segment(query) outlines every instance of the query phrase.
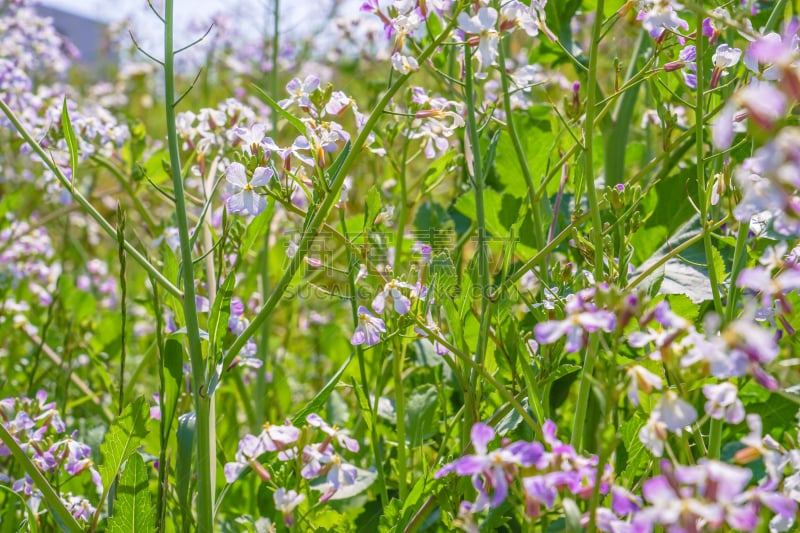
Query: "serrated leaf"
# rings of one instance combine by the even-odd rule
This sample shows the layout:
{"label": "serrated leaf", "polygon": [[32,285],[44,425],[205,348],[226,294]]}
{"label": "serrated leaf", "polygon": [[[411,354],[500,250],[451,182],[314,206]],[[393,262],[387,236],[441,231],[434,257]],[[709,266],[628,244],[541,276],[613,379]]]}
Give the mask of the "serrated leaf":
{"label": "serrated leaf", "polygon": [[149,408],[144,397],[139,397],[126,407],[122,413],[112,424],[100,448],[103,458],[103,463],[100,467],[100,472],[104,487],[108,489],[124,463],[139,447],[149,432]]}
{"label": "serrated leaf", "polygon": [[180,389],[183,377],[183,347],[181,343],[174,339],[167,339],[164,350],[164,358],[162,362],[164,378],[164,388],[162,402],[162,435],[166,438],[171,430],[178,401],[180,394]]}
{"label": "serrated leaf", "polygon": [[72,190],[74,191],[77,170],[78,158],[78,143],[69,115],[67,105],[67,98],[65,94],[64,98],[61,118],[62,126],[62,130],[70,155],[70,161],[71,177],[70,181]]}
{"label": "serrated leaf", "polygon": [[646,421],[637,414],[635,416],[624,423],[620,432],[625,450],[627,454],[626,466],[623,474],[627,479],[632,480],[642,472],[650,459],[650,455],[642,443],[639,438],[639,434]]}
{"label": "serrated leaf", "polygon": [[148,486],[148,471],[140,454],[134,453],[127,461],[116,491],[117,495],[114,506],[114,515],[109,519],[107,532],[112,533],[126,533],[130,532],[143,533],[155,532],[153,509],[151,505],[151,496]]}

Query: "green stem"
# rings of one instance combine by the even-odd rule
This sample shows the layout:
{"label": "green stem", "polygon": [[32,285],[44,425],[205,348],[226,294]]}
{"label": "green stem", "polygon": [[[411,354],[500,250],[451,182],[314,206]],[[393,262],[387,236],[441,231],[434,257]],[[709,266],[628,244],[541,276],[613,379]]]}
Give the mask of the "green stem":
{"label": "green stem", "polygon": [[503,94],[503,100],[506,117],[507,129],[528,190],[528,198],[534,222],[534,238],[537,249],[541,250],[545,245],[539,201],[528,164],[526,154],[521,142],[517,131],[511,106],[510,91],[505,57],[508,40],[504,40],[499,47],[499,63]]}
{"label": "green stem", "polygon": [[[107,235],[116,240],[117,236],[117,231],[89,201],[76,189],[72,185],[50,156],[39,144],[27,130],[6,103],[0,98],[0,108],[24,140],[39,157],[45,166],[53,172],[59,182],[69,191],[71,195],[89,216],[93,218]],[[173,284],[131,244],[125,239],[124,244],[125,251],[150,274],[168,292],[179,299],[183,296],[182,292]]]}
{"label": "green stem", "polygon": [[[598,0],[593,27],[587,81],[587,100],[584,124],[584,178],[587,184],[587,191],[591,215],[594,246],[594,271],[596,283],[600,283],[604,280],[602,223],[595,185],[595,173],[593,156],[594,132],[598,78],[598,62],[600,35],[603,21],[604,7],[604,0]],[[596,360],[599,346],[599,338],[595,334],[591,340],[585,359],[580,382],[571,442],[576,449],[580,450],[583,436],[586,429],[585,424],[591,387],[592,375]]]}
{"label": "green stem", "polygon": [[[386,477],[383,466],[384,462],[379,444],[375,419],[375,411],[370,408],[370,439],[377,472],[382,506],[386,507],[389,502],[388,492],[385,481]],[[348,264],[347,274],[350,293],[351,311],[354,327],[358,324],[358,315],[357,290],[355,280],[354,269],[356,265],[354,252],[348,246],[347,250]],[[356,348],[362,391],[369,404],[369,388],[363,346],[359,344]],[[342,238],[350,244],[346,223],[345,212],[343,208],[340,212],[340,221],[342,229]]]}
{"label": "green stem", "polygon": [[[472,175],[474,182],[474,191],[476,207],[476,221],[478,238],[477,247],[478,268],[480,279],[481,303],[479,332],[474,360],[477,365],[482,366],[484,362],[488,344],[490,320],[491,315],[489,298],[491,279],[489,269],[484,199],[484,175],[482,167],[482,154],[476,120],[475,98],[471,46],[465,42],[464,46],[465,80],[465,93],[467,122],[466,126],[471,155],[472,163]],[[477,391],[478,385],[478,374],[473,371],[470,375],[470,387],[472,391]],[[479,417],[479,405],[473,405],[467,412]],[[466,157],[469,161],[469,152]]]}
{"label": "green stem", "polygon": [[175,100],[173,34],[173,0],[166,0],[164,13],[165,27],[164,39],[165,111],[171,172],[175,199],[175,210],[180,242],[184,296],[182,301],[185,318],[192,377],[192,389],[195,409],[197,454],[196,470],[197,480],[197,527],[200,532],[209,533],[213,532],[213,512],[214,504],[212,471],[211,440],[212,439],[209,398],[203,394],[205,387],[205,364],[202,351],[195,297],[195,275],[191,249],[178,142],[175,123]]}
{"label": "green stem", "polygon": [[[266,417],[266,396],[268,388],[266,372],[270,370],[269,365],[269,357],[270,321],[265,320],[261,327],[260,336],[259,353],[262,363],[262,370],[257,373],[255,384],[255,410],[259,418]],[[279,42],[280,0],[273,0],[273,6],[272,17],[273,21],[272,36],[270,82],[272,97],[277,99],[279,88],[278,63]],[[271,213],[265,232],[261,260],[261,292],[264,299],[270,290],[270,245],[272,217]],[[273,110],[272,114],[272,136],[277,139],[279,114]]]}
{"label": "green stem", "polygon": [[730,281],[730,287],[726,305],[726,309],[725,322],[728,323],[732,322],[736,313],[738,296],[740,292],[736,282],[746,262],[747,240],[749,232],[749,221],[739,223],[737,239],[732,265]]}
{"label": "green stem", "polygon": [[396,414],[397,436],[397,452],[398,484],[399,500],[404,501],[407,494],[407,484],[408,468],[406,452],[405,398],[404,385],[402,376],[405,356],[405,346],[401,346],[399,336],[394,336],[393,341],[393,364],[395,404]]}
{"label": "green stem", "polygon": [[[709,225],[707,207],[708,209],[704,159],[706,155],[704,144],[705,114],[704,98],[705,82],[705,38],[699,30],[703,25],[704,14],[698,13],[696,17],[697,33],[696,31],[695,45],[697,56],[697,92],[695,110],[695,141],[698,196],[701,220],[701,227],[705,230]],[[710,234],[710,232],[703,231],[703,241],[708,273],[715,310],[718,315],[722,316],[723,308],[719,290]]]}
{"label": "green stem", "polygon": [[[318,233],[339,197],[346,176],[366,142],[368,135],[372,132],[384,110],[392,98],[411,76],[410,73],[399,77],[378,102],[368,118],[357,138],[353,141],[351,150],[343,162],[333,180],[328,193],[308,223],[298,245],[298,250],[262,308],[255,316],[250,324],[233,342],[224,357],[223,368],[226,367],[274,310],[297,272],[304,263],[311,241]],[[417,59],[420,64],[427,60],[449,34],[454,24],[453,20],[443,31],[420,55]]]}

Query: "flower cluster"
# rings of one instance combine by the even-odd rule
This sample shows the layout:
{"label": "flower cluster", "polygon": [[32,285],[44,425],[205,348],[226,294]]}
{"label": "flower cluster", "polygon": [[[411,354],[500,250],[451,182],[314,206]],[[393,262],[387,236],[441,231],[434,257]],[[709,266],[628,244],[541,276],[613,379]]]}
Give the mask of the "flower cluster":
{"label": "flower cluster", "polygon": [[[375,476],[347,462],[341,457],[344,452],[358,452],[360,448],[359,442],[349,436],[347,430],[327,424],[318,414],[309,414],[306,419],[307,426],[300,429],[287,420],[286,424],[277,426],[267,423],[259,435],[246,434],[239,443],[234,461],[226,464],[224,470],[226,479],[230,484],[237,480],[246,468],[251,468],[265,482],[272,482],[276,476],[283,476],[285,472],[278,470],[283,463],[294,463],[306,485],[297,480],[284,479],[284,483],[293,482],[301,486],[307,486],[320,494],[318,501],[323,503],[331,499],[347,498],[367,488]],[[277,487],[274,493],[276,508],[280,510],[287,527],[293,523],[293,509],[306,498],[306,494],[284,487]],[[261,457],[269,453],[273,454],[268,465],[263,465]]]}
{"label": "flower cluster", "polygon": [[[482,423],[474,424],[471,433],[471,442],[475,452],[443,466],[434,477],[441,478],[453,473],[459,476],[469,476],[478,495],[475,502],[461,502],[457,523],[463,530],[471,532],[481,531],[476,521],[477,514],[500,507],[507,499],[521,497],[524,501],[525,514],[531,519],[539,517],[543,510],[558,511],[565,500],[574,498],[587,502],[595,493],[610,507],[598,506],[593,518],[586,512],[580,517],[582,526],[586,527],[593,519],[599,531],[649,533],[658,525],[672,531],[718,530],[726,524],[737,530],[749,530],[755,527],[762,508],[775,513],[770,526],[776,531],[786,531],[793,524],[798,503],[779,490],[780,478],[749,488],[752,470],[716,461],[703,459],[696,465],[688,466],[662,461],[659,474],[643,482],[640,496],[615,483],[611,465],[600,466],[597,457],[578,454],[573,447],[557,439],[555,424],[549,420],[543,425],[544,443],[504,440],[501,447],[489,450],[489,446],[495,438],[495,430]],[[759,435],[757,445],[763,449]]]}
{"label": "flower cluster", "polygon": [[[77,440],[75,433],[67,433],[65,424],[56,408],[55,402],[47,402],[47,394],[43,391],[39,391],[34,398],[19,397],[0,399],[0,422],[39,470],[47,476],[63,476],[76,477],[87,471],[96,489],[102,490],[102,483],[99,472],[95,469],[91,456],[91,447]],[[10,485],[12,490],[20,494],[35,513],[39,513],[43,497],[39,489],[35,487],[33,479],[26,474],[16,479],[0,474],[0,482]],[[76,519],[88,520],[95,514],[95,509],[86,498],[64,493],[61,497]],[[11,451],[5,444],[0,444],[0,458],[11,456]]]}

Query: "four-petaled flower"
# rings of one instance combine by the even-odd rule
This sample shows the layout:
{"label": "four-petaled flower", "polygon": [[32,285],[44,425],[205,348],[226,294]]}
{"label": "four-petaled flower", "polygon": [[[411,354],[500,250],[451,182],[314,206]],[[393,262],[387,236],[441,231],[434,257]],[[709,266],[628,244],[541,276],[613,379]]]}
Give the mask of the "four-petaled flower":
{"label": "four-petaled flower", "polygon": [[357,314],[358,316],[358,324],[351,338],[351,344],[355,346],[360,345],[364,345],[369,348],[380,342],[380,334],[386,332],[385,322],[381,319],[371,315],[367,308],[363,306],[359,306]]}
{"label": "four-petaled flower", "polygon": [[260,214],[266,207],[266,200],[259,194],[254,191],[254,187],[267,186],[274,173],[271,169],[263,167],[256,167],[250,180],[248,180],[246,168],[241,163],[235,162],[226,168],[226,179],[235,191],[228,199],[226,203],[229,213],[240,213],[244,211],[253,216]]}

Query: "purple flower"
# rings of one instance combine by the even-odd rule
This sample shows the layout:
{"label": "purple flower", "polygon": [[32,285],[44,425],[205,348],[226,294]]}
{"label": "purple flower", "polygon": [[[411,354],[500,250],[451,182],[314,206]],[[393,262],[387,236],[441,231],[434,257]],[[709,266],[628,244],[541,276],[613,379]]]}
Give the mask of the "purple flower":
{"label": "purple flower", "polygon": [[495,431],[489,426],[482,423],[476,423],[471,430],[471,442],[476,453],[472,455],[467,455],[441,468],[434,476],[438,479],[454,471],[458,476],[471,476],[473,484],[480,495],[479,502],[483,501],[490,502],[492,506],[497,506],[504,501],[508,493],[509,485],[518,466],[526,467],[535,464],[544,452],[540,443],[515,442],[499,449],[488,452],[488,444],[495,438]]}
{"label": "purple flower", "polygon": [[742,270],[737,281],[739,287],[748,288],[761,294],[762,306],[771,307],[774,299],[779,302],[784,312],[791,313],[791,308],[785,296],[787,292],[800,290],[800,268],[789,266],[773,278],[766,268],[759,266]]}
{"label": "purple flower", "polygon": [[380,342],[380,334],[386,332],[385,321],[370,314],[366,307],[359,305],[358,312],[358,323],[350,341],[353,346],[362,345],[370,347]]}
{"label": "purple flower", "polygon": [[266,481],[270,479],[270,475],[266,471],[256,460],[261,455],[267,451],[266,444],[264,440],[253,435],[247,434],[239,443],[235,457],[235,461],[226,463],[224,467],[224,473],[227,483],[233,483],[237,479],[243,470],[249,466],[256,470],[260,477]]}
{"label": "purple flower", "polygon": [[728,382],[717,384],[709,384],[703,386],[703,393],[708,400],[705,405],[705,410],[708,415],[715,419],[725,419],[728,423],[737,424],[743,421],[745,416],[744,406],[738,396],[738,390],[736,386]]}
{"label": "purple flower", "polygon": [[346,431],[339,428],[328,425],[319,415],[312,413],[306,419],[309,424],[320,429],[329,436],[330,439],[335,439],[339,445],[347,449],[352,452],[359,452],[359,442],[348,436]]}
{"label": "purple flower", "polygon": [[286,91],[290,94],[289,98],[279,101],[278,105],[284,109],[295,103],[305,111],[309,110],[312,104],[310,97],[311,93],[318,89],[320,85],[320,79],[314,76],[307,76],[303,81],[298,78],[293,78],[286,86]]}
{"label": "purple flower", "polygon": [[393,302],[395,311],[399,314],[403,315],[409,312],[411,308],[411,302],[409,298],[402,294],[401,288],[414,290],[416,288],[410,284],[393,279],[386,283],[381,292],[377,294],[372,303],[373,310],[377,313],[383,314],[387,298]]}
{"label": "purple flower", "polygon": [[594,332],[599,330],[610,332],[616,327],[616,316],[611,312],[604,310],[598,310],[587,304],[584,304],[581,296],[571,296],[565,308],[569,315],[563,320],[553,320],[540,323],[535,326],[534,331],[537,341],[542,344],[551,344],[566,335],[567,339],[565,350],[569,353],[577,351],[583,346],[584,338],[584,332]]}

